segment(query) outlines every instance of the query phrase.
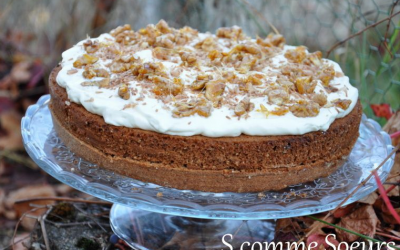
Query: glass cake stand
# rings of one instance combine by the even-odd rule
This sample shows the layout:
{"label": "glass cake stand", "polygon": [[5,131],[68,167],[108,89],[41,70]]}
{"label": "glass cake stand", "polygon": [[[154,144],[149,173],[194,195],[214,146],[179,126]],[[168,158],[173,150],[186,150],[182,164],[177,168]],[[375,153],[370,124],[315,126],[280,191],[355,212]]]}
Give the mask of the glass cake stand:
{"label": "glass cake stand", "polygon": [[[39,99],[38,103],[29,107],[22,121],[22,134],[25,147],[31,158],[45,171],[60,181],[74,188],[91,195],[114,203],[110,216],[111,225],[115,233],[136,249],[172,249],[179,242],[181,248],[196,249],[209,249],[225,247],[222,243],[222,235],[231,234],[235,237],[233,241],[257,240],[266,241],[273,237],[274,219],[314,214],[333,209],[359,185],[387,156],[393,148],[389,137],[376,122],[363,116],[360,128],[360,135],[349,157],[342,167],[328,177],[319,179],[312,182],[295,185],[279,191],[269,191],[258,193],[215,193],[174,189],[140,181],[119,175],[101,168],[94,164],[76,156],[69,148],[64,145],[53,129],[52,117],[48,108],[50,96],[46,95]],[[365,183],[345,204],[349,204],[362,198],[374,191],[377,187],[374,178]],[[394,161],[394,154],[377,172],[383,181],[387,178]]]}

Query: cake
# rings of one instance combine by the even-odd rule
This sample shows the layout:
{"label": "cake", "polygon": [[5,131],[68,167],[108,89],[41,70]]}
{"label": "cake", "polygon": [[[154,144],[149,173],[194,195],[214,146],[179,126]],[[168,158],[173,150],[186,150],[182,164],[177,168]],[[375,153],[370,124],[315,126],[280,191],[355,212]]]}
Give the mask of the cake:
{"label": "cake", "polygon": [[62,62],[51,73],[49,83],[51,97],[50,108],[55,130],[64,143],[77,155],[104,168],[135,179],[173,188],[214,192],[259,192],[267,190],[276,190],[330,175],[345,162],[357,139],[362,110],[358,97],[358,90],[351,85],[338,64],[322,57],[322,52],[309,52],[305,46],[286,46],[284,37],[279,34],[271,34],[266,37],[253,39],[245,35],[239,27],[219,28],[215,34],[199,32],[189,27],[178,29],[171,28],[162,20],[155,25],[150,25],[135,32],[129,25],[121,26],[96,38],[87,38],[64,52]]}

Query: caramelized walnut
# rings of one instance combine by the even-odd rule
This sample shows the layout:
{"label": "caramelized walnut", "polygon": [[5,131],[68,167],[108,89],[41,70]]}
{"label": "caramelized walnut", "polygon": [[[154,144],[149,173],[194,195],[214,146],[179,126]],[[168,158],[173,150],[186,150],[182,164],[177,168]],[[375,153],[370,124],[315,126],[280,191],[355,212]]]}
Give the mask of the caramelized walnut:
{"label": "caramelized walnut", "polygon": [[289,61],[296,63],[300,63],[305,59],[307,55],[306,54],[306,47],[302,46],[300,46],[294,49],[287,50],[284,55]]}
{"label": "caramelized walnut", "polygon": [[157,95],[171,95],[175,96],[181,93],[182,93],[184,86],[180,79],[179,78],[175,78],[172,80],[159,76],[156,76],[152,77],[152,82],[155,83],[155,87],[153,88],[153,92]]}
{"label": "caramelized walnut", "polygon": [[335,76],[335,71],[333,66],[331,64],[330,66],[324,65],[318,75],[319,80],[321,80],[321,81],[324,86],[328,86],[330,82]]}
{"label": "caramelized walnut", "polygon": [[136,66],[138,67],[133,67],[132,70],[133,75],[138,77],[139,80],[146,79],[153,76],[159,76],[166,77],[167,75],[165,71],[164,72],[165,69],[162,63],[155,63],[149,62]]}
{"label": "caramelized walnut", "polygon": [[235,107],[234,111],[237,116],[240,116],[252,111],[254,108],[254,103],[251,103],[249,98],[247,97],[246,97],[238,103]]}
{"label": "caramelized walnut", "polygon": [[311,102],[307,102],[303,101],[290,106],[289,110],[297,117],[314,117],[318,115],[319,113],[319,106],[317,103]]}
{"label": "caramelized walnut", "polygon": [[85,54],[81,56],[77,58],[77,59],[73,64],[74,67],[76,68],[80,68],[87,65],[92,64],[93,64],[99,60],[99,58],[95,56],[87,55],[89,54]]}
{"label": "caramelized walnut", "polygon": [[171,56],[171,50],[165,48],[159,47],[155,47],[157,48],[153,49],[152,53],[154,57],[160,60],[170,60]]}
{"label": "caramelized walnut", "polygon": [[187,117],[192,115],[197,114],[201,116],[208,117],[211,115],[212,104],[203,98],[200,99],[196,100],[192,100],[188,102],[179,102],[175,103],[175,108],[172,112],[174,117]]}
{"label": "caramelized walnut", "polygon": [[222,38],[226,38],[236,40],[242,40],[246,38],[246,36],[242,33],[242,29],[240,27],[234,26],[232,27],[224,27],[217,29],[216,34],[216,36]]}
{"label": "caramelized walnut", "polygon": [[336,107],[340,108],[344,110],[347,110],[351,103],[351,100],[343,99],[336,99],[332,101],[332,104]]}
{"label": "caramelized walnut", "polygon": [[197,58],[193,55],[187,52],[181,52],[180,55],[180,57],[182,61],[184,66],[188,66],[191,67],[196,65],[197,63]]}
{"label": "caramelized walnut", "polygon": [[270,33],[264,40],[258,37],[257,38],[256,43],[262,46],[267,47],[276,47],[283,48],[283,47],[285,44],[285,38],[280,34],[276,34]]}
{"label": "caramelized walnut", "polygon": [[264,79],[264,75],[257,73],[250,75],[245,79],[245,82],[248,82],[252,84],[253,85],[261,85],[263,84],[262,79]]}
{"label": "caramelized walnut", "polygon": [[313,80],[311,76],[305,76],[301,77],[297,77],[295,82],[296,88],[299,94],[308,94],[313,93],[315,88],[317,84],[317,81]]}
{"label": "caramelized walnut", "polygon": [[206,51],[219,50],[219,46],[213,37],[208,37],[203,40],[194,45],[194,46],[196,49],[200,49]]}
{"label": "caramelized walnut", "polygon": [[90,53],[95,53],[99,48],[99,44],[97,40],[93,41],[89,39],[83,43],[84,48],[87,53],[92,54]]}
{"label": "caramelized walnut", "polygon": [[323,93],[320,93],[312,95],[312,101],[318,104],[319,104],[320,107],[322,107],[327,104],[327,96]]}
{"label": "caramelized walnut", "polygon": [[190,86],[191,89],[196,90],[201,90],[205,87],[206,83],[213,79],[212,75],[198,75],[196,78],[196,79]]}
{"label": "caramelized walnut", "polygon": [[209,100],[213,102],[217,102],[217,101],[221,100],[221,96],[223,93],[225,89],[226,85],[224,80],[213,80],[215,81],[210,81],[206,83],[205,87],[206,87],[205,97]]}
{"label": "caramelized walnut", "polygon": [[86,67],[84,72],[82,74],[84,78],[88,79],[92,79],[94,77],[104,77],[108,78],[109,76],[109,75],[108,71],[102,68],[100,68]]}
{"label": "caramelized walnut", "polygon": [[171,31],[170,27],[168,26],[167,22],[162,19],[156,24],[156,27],[160,32],[165,34],[166,33],[170,33]]}
{"label": "caramelized walnut", "polygon": [[128,24],[124,24],[126,25],[120,26],[118,27],[112,30],[111,30],[110,34],[114,37],[115,37],[125,31],[130,31],[132,30],[130,25]]}
{"label": "caramelized walnut", "polygon": [[118,94],[122,99],[127,100],[130,98],[130,93],[129,88],[127,84],[125,84],[121,85],[118,89]]}
{"label": "caramelized walnut", "polygon": [[290,96],[286,90],[281,87],[274,85],[276,86],[272,86],[265,90],[264,93],[267,95],[269,103],[275,104],[277,105],[281,105],[288,102],[290,100]]}
{"label": "caramelized walnut", "polygon": [[282,116],[289,112],[289,109],[286,107],[276,107],[274,110],[270,111],[270,114],[273,115],[278,116]]}

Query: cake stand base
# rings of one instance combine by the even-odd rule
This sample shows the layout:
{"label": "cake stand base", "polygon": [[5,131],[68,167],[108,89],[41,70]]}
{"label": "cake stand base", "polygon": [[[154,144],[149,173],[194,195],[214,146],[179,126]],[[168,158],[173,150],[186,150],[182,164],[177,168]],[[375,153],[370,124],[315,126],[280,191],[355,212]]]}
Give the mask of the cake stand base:
{"label": "cake stand base", "polygon": [[[269,242],[273,239],[275,224],[274,220],[233,220],[209,219],[201,219],[169,215],[165,214],[144,211],[121,205],[114,204],[110,214],[110,221],[113,232],[133,248],[142,250],[171,249],[230,249],[228,244],[232,245],[233,249],[239,249],[243,242]],[[227,242],[225,245],[223,239]]]}

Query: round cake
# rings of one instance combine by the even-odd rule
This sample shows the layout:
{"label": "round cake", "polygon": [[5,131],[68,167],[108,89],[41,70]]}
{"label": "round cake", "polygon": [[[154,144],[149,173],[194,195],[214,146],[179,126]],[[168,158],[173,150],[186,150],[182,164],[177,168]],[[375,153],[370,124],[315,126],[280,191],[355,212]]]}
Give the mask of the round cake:
{"label": "round cake", "polygon": [[158,23],[134,32],[129,25],[124,25],[98,37],[85,39],[63,53],[63,61],[51,74],[49,83],[51,96],[50,108],[56,132],[66,145],[79,156],[114,172],[140,180],[174,188],[216,192],[256,192],[281,189],[291,185],[309,181],[332,174],[347,158],[357,139],[362,110],[358,100],[358,91],[349,82],[337,63],[323,58],[321,52],[309,52],[306,47],[285,45],[285,39],[279,34],[271,34],[266,37],[253,39],[245,35],[239,27],[219,28],[215,34],[199,32],[189,27],[178,29],[171,28],[162,20]]}

